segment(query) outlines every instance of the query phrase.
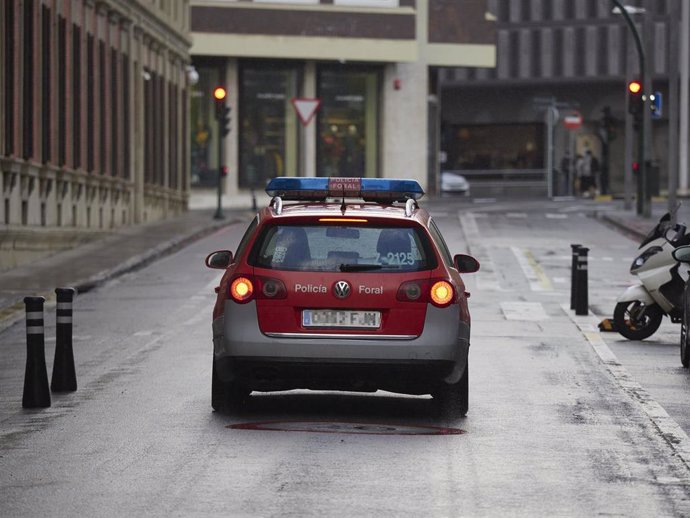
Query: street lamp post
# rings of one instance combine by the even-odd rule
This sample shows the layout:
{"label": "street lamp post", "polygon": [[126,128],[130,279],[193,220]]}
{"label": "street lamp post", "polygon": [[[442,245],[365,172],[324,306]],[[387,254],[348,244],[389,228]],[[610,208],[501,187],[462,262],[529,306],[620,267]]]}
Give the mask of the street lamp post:
{"label": "street lamp post", "polygon": [[[646,217],[651,217],[651,199],[647,177],[647,171],[645,151],[645,123],[639,125],[637,158],[638,166],[637,193],[637,214]],[[619,0],[611,0],[615,7],[620,11],[632,33],[639,59],[639,77],[641,85],[646,85],[646,79],[645,56],[640,37],[634,23],[631,18],[627,9],[621,4]],[[648,108],[646,101],[648,97],[648,91],[644,91],[643,110]]]}

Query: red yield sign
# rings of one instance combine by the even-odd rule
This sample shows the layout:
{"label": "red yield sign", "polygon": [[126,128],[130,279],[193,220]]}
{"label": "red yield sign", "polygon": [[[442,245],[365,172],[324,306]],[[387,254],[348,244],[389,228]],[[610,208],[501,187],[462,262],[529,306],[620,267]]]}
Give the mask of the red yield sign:
{"label": "red yield sign", "polygon": [[574,130],[578,129],[582,126],[583,120],[582,115],[578,112],[572,112],[566,115],[563,119],[563,124],[567,129]]}
{"label": "red yield sign", "polygon": [[322,100],[315,98],[292,98],[291,101],[303,126],[307,126],[320,106]]}

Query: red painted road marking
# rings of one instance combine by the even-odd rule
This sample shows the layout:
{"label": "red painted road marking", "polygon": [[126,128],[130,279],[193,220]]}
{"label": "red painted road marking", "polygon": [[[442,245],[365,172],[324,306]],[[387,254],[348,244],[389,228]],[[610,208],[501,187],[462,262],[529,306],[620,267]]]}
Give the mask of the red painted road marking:
{"label": "red painted road marking", "polygon": [[381,435],[458,435],[467,433],[462,429],[430,426],[385,424],[371,423],[343,422],[315,421],[266,421],[268,422],[245,423],[228,425],[227,428],[239,430],[249,430],[295,432],[328,433]]}

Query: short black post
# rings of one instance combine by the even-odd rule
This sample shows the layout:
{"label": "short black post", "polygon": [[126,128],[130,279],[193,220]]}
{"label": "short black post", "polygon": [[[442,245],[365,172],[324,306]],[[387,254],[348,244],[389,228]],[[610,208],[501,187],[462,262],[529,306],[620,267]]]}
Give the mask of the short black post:
{"label": "short black post", "polygon": [[574,310],[576,306],[577,272],[577,261],[578,255],[577,250],[583,245],[577,244],[571,244],[571,276],[571,288],[570,309]]}
{"label": "short black post", "polygon": [[43,307],[45,301],[45,297],[25,297],[24,301],[26,308],[27,356],[22,404],[23,408],[45,408],[51,406],[51,402],[45,358],[44,319]]}
{"label": "short black post", "polygon": [[587,256],[589,249],[585,247],[580,247],[578,250],[578,257],[576,287],[576,304],[575,311],[576,315],[588,315],[588,256]]}
{"label": "short black post", "polygon": [[72,306],[74,295],[76,290],[73,288],[57,288],[55,291],[57,295],[56,320],[56,345],[51,384],[51,390],[54,392],[68,392],[77,390],[77,383],[74,362],[72,339],[72,331],[73,327],[72,318],[73,313]]}

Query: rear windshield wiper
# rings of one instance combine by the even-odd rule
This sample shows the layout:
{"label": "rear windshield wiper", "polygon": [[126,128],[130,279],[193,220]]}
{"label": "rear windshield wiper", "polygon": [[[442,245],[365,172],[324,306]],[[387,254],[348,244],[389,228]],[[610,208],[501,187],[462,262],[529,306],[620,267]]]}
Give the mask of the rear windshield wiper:
{"label": "rear windshield wiper", "polygon": [[387,269],[392,268],[398,268],[398,265],[390,265],[368,264],[340,264],[339,268],[341,272],[347,272],[366,271],[377,270],[385,268]]}

